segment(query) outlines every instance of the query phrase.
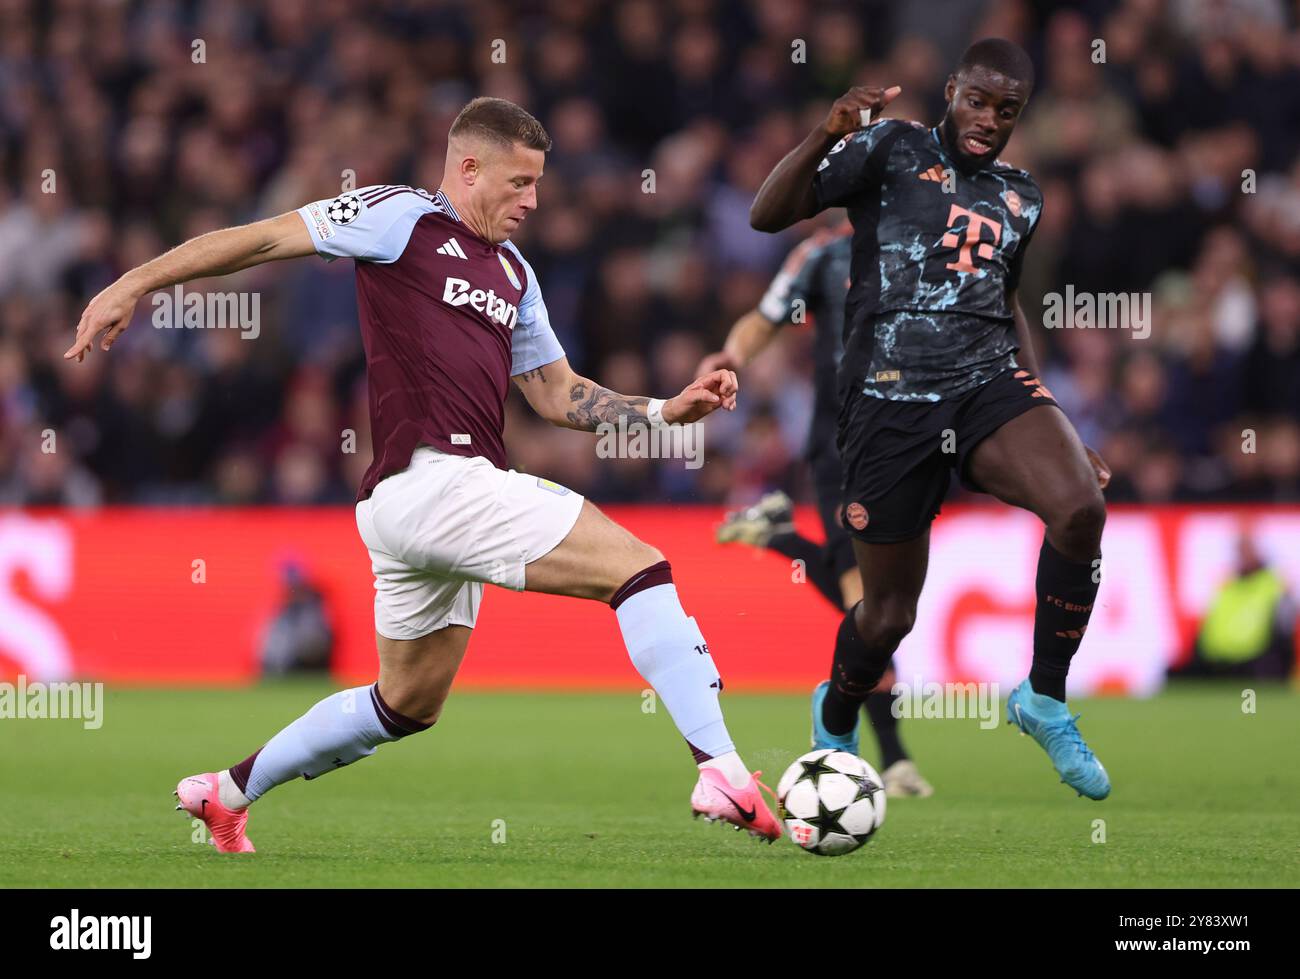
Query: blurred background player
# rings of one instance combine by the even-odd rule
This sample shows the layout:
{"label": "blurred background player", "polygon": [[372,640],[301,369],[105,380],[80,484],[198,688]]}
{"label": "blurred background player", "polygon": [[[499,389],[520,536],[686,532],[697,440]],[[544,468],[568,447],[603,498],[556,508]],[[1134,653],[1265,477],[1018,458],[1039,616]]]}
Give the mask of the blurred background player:
{"label": "blurred background player", "polygon": [[990,37],[969,46],[945,85],[946,113],[937,127],[876,117],[901,90],[857,87],[835,102],[825,120],[776,166],[753,200],[750,223],[758,230],[776,232],[831,207],[847,206],[854,231],[845,349],[840,369],[839,445],[844,469],[844,521],[852,533],[865,593],[838,631],[830,682],[816,688],[812,708],[816,746],[854,748],[859,706],[877,686],[902,638],[911,630],[928,566],[930,531],[955,469],[965,484],[1035,513],[1046,525],[1038,566],[1032,669],[1007,699],[1007,718],[1039,743],[1066,784],[1095,800],[1110,793],[1109,775],[1082,738],[1066,703],[1066,673],[1088,625],[1098,586],[1106,472],[1041,384],[1026,320],[1016,294],[1024,254],[1042,212],[1042,193],[1031,176],[998,160],[1033,89],[1034,71],[1026,52],[1010,41]]}
{"label": "blurred background player", "polygon": [[1284,680],[1290,677],[1296,662],[1296,604],[1285,579],[1266,559],[1248,533],[1242,532],[1237,543],[1236,565],[1231,576],[1217,591],[1199,628],[1188,660],[1170,671],[1170,678],[1248,677],[1262,679]]}
{"label": "blurred background player", "polygon": [[[793,249],[757,306],[734,323],[722,350],[703,358],[699,373],[722,369],[740,371],[771,344],[784,324],[811,322],[814,331],[813,350],[814,407],[806,451],[826,542],[821,545],[798,533],[793,523],[793,502],[782,492],[765,495],[756,505],[730,513],[716,533],[719,543],[739,542],[772,550],[802,564],[808,579],[839,612],[849,611],[862,599],[862,586],[851,542],[841,523],[841,464],[835,441],[840,401],[836,388],[836,375],[842,352],[842,336],[852,250],[852,226],[844,220],[833,228],[820,229]],[[891,690],[895,677],[892,666],[862,704],[880,747],[880,771],[888,796],[930,796],[934,789],[921,775],[902,743]]]}
{"label": "blurred background player", "polygon": [[250,806],[270,789],[298,777],[315,778],[370,756],[379,745],[429,730],[440,715],[476,625],[484,584],[607,602],[614,612],[631,660],[665,704],[699,768],[690,800],[693,815],[726,822],[771,842],[782,834],[756,779],[744,765],[727,730],[718,699],[723,683],[695,619],[684,614],[665,556],[604,516],[593,504],[558,483],[505,468],[504,402],[512,380],[538,414],[554,424],[589,432],[614,423],[639,426],[688,423],[736,404],[736,378],[726,370],[698,380],[667,401],[618,394],[573,371],[552,329],[537,277],[509,238],[534,209],[551,137],[534,117],[506,99],[478,98],[465,105],[450,127],[442,182],[435,195],[403,185],[368,186],[255,223],[203,235],[127,272],[89,302],[65,359],[81,362],[99,335],[107,352],[128,327],[139,299],[158,288],[309,254],[354,259],[369,389],[373,460],[358,489],[355,517],[375,575],[375,633],[379,663],[378,682],[328,695],[237,765],[181,779],[177,806],[205,822],[220,853],[253,851],[246,829]]}

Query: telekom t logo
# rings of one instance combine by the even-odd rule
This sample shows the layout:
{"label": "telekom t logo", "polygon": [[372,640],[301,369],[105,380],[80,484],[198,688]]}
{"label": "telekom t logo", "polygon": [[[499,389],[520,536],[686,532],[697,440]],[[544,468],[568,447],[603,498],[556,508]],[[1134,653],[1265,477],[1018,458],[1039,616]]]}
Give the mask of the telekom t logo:
{"label": "telekom t logo", "polygon": [[[1000,243],[1002,224],[952,203],[948,219],[948,226],[951,230],[958,220],[963,216],[969,219],[963,230],[964,241],[956,231],[950,230],[942,237],[942,244],[950,249],[960,246],[957,261],[946,264],[947,269],[974,274],[980,271],[972,261],[972,250],[976,250],[980,258],[989,259],[993,258],[993,245]],[[982,229],[986,227],[992,230],[993,242],[980,241]]]}

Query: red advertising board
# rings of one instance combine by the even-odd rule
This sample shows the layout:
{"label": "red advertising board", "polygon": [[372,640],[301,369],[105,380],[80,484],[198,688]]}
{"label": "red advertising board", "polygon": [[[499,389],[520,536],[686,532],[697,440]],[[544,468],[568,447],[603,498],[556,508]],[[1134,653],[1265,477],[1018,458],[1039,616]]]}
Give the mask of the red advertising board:
{"label": "red advertising board", "polygon": [[[0,512],[0,677],[81,677],[131,684],[246,683],[256,679],[259,636],[283,597],[282,566],[290,560],[301,566],[326,598],[336,634],[335,672],[340,680],[364,682],[376,672],[369,563],[349,508],[208,510],[110,508],[84,513],[48,510]],[[1071,678],[1080,692],[1099,690],[1143,694],[1159,689],[1167,664],[1183,656],[1214,590],[1230,575],[1239,534],[1250,534],[1300,594],[1300,508],[1223,508],[1113,509],[1106,529],[1102,587],[1087,639]],[[669,556],[686,611],[698,620],[730,689],[804,689],[825,673],[838,616],[789,561],[773,553],[713,543],[720,510],[706,507],[610,507],[609,514]],[[1029,666],[1035,565],[1042,527],[1028,514],[999,507],[950,507],[935,525],[930,572],[915,629],[898,653],[899,676],[934,681],[994,680],[1013,684]],[[460,683],[475,686],[630,687],[642,684],[627,660],[614,615],[602,604],[488,588]],[[799,512],[800,526],[816,536],[817,519],[810,510]]]}

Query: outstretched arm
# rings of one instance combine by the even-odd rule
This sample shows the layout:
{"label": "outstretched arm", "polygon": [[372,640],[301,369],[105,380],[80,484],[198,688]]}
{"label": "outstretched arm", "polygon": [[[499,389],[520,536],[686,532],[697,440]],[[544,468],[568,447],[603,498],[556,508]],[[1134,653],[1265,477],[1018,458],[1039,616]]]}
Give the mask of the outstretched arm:
{"label": "outstretched arm", "polygon": [[813,178],[820,162],[837,141],[863,127],[861,110],[869,109],[874,117],[902,91],[898,86],[886,89],[855,87],[834,102],[824,123],[813,130],[803,142],[778,163],[760,188],[751,207],[750,219],[753,229],[766,232],[778,232],[817,213],[818,203],[813,184]]}
{"label": "outstretched arm", "polygon": [[[514,376],[514,382],[537,413],[555,425],[585,431],[594,431],[602,424],[617,425],[622,418],[628,426],[648,423],[652,398],[618,394],[573,371],[566,357],[551,363]],[[687,423],[699,420],[718,408],[734,411],[738,386],[734,372],[719,370],[696,380],[678,395],[662,403],[662,420],[668,424]]]}
{"label": "outstretched arm", "polygon": [[738,370],[746,366],[771,343],[780,328],[755,309],[744,314],[731,327],[722,350],[708,355],[702,361],[696,373],[703,375],[718,370]]}
{"label": "outstretched arm", "polygon": [[211,232],[192,239],[154,259],[127,272],[99,293],[87,306],[79,322],[74,343],[64,354],[64,358],[82,360],[98,334],[105,333],[100,349],[107,351],[129,324],[136,304],[143,295],[158,289],[199,278],[228,274],[263,263],[313,254],[315,249],[310,233],[301,217],[294,211],[244,226]]}

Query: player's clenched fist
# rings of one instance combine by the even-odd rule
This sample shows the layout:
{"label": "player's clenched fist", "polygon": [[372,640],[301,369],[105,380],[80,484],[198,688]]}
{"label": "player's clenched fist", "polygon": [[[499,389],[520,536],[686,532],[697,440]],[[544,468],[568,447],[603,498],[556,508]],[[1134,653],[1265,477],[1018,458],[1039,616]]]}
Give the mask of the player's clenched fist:
{"label": "player's clenched fist", "polygon": [[872,119],[901,92],[900,86],[892,86],[886,89],[859,86],[853,88],[834,102],[825,122],[825,128],[828,134],[837,137],[845,136],[863,127],[864,122],[862,109],[870,110]]}
{"label": "player's clenched fist", "polygon": [[664,421],[672,424],[696,422],[719,408],[735,410],[738,388],[738,382],[735,372],[728,370],[717,370],[695,380],[678,395],[665,403],[663,410]]}

